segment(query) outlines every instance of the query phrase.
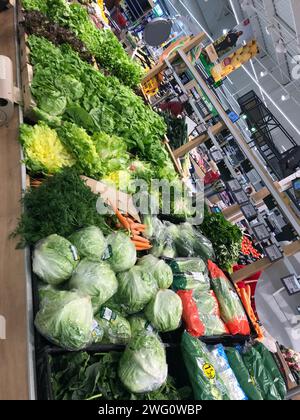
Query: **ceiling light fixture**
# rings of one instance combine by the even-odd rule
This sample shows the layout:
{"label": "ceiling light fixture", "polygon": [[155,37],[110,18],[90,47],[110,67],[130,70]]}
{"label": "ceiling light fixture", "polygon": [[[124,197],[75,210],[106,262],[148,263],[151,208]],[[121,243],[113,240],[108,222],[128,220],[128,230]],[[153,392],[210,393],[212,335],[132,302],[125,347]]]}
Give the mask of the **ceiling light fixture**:
{"label": "ceiling light fixture", "polygon": [[274,29],[274,25],[270,25],[266,26],[266,31],[267,35],[271,35],[272,30]]}
{"label": "ceiling light fixture", "polygon": [[223,35],[227,35],[229,31],[228,29],[223,29]]}
{"label": "ceiling light fixture", "polygon": [[260,72],[260,77],[262,78],[266,76],[267,76],[268,72],[269,71],[265,70]]}
{"label": "ceiling light fixture", "polygon": [[276,52],[280,54],[284,54],[287,53],[287,49],[282,39],[281,39],[276,43],[275,48]]}
{"label": "ceiling light fixture", "polygon": [[286,93],[281,96],[281,100],[284,102],[289,100],[290,99],[290,95],[288,92]]}

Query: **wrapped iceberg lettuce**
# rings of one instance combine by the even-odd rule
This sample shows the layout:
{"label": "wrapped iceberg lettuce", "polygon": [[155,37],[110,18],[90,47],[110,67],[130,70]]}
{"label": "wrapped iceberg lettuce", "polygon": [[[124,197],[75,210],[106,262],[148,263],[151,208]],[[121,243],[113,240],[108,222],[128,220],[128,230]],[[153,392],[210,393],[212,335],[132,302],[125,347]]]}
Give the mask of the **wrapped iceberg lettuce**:
{"label": "wrapped iceberg lettuce", "polygon": [[78,290],[90,296],[94,312],[97,312],[103,304],[109,300],[117,291],[118,287],[118,283],[115,274],[108,263],[102,261],[98,262],[91,261],[87,259],[85,259],[80,262],[75,271],[74,271],[69,283],[69,288]]}
{"label": "wrapped iceberg lettuce", "polygon": [[152,255],[147,255],[139,260],[138,265],[144,268],[148,272],[152,274],[157,283],[159,289],[167,289],[172,286],[173,280],[173,275],[172,270],[164,261],[157,258]]}
{"label": "wrapped iceberg lettuce", "polygon": [[107,242],[110,254],[110,256],[107,260],[110,264],[113,270],[117,273],[124,272],[128,270],[133,267],[136,263],[137,257],[136,248],[127,235],[121,232],[113,233],[107,237]]}
{"label": "wrapped iceberg lettuce", "polygon": [[38,242],[35,247],[33,254],[33,271],[40,279],[49,284],[53,285],[57,285],[62,283],[70,278],[79,261],[78,253],[76,247],[73,245],[66,239],[58,235],[54,234]]}
{"label": "wrapped iceberg lettuce", "polygon": [[146,305],[147,305],[158,290],[156,282],[152,275],[144,270],[143,267],[135,266],[130,270],[126,272],[118,274],[118,281],[119,285],[118,289],[117,298],[118,302],[121,304],[128,314],[134,314],[139,312],[143,310]]}
{"label": "wrapped iceberg lettuce", "polygon": [[69,238],[70,242],[76,247],[81,258],[85,257],[91,260],[97,261],[101,260],[106,248],[106,241],[104,236],[102,232],[99,228],[94,226],[91,226],[80,230],[72,234]]}
{"label": "wrapped iceberg lettuce", "polygon": [[182,315],[183,310],[182,303],[180,298],[177,294],[170,290],[159,290],[155,296],[152,299],[145,309],[145,316],[151,323],[156,330],[160,332],[167,332],[175,330],[179,327]]}
{"label": "wrapped iceberg lettuce", "polygon": [[95,317],[96,322],[97,321],[99,329],[104,332],[102,339],[96,341],[110,344],[121,345],[126,344],[130,341],[131,337],[131,328],[129,322],[124,317],[117,313],[113,311],[108,307],[103,307]]}
{"label": "wrapped iceberg lettuce", "polygon": [[143,332],[151,332],[155,331],[151,324],[145,317],[142,313],[141,314],[133,315],[128,318],[129,324],[130,324],[132,337]]}
{"label": "wrapped iceberg lettuce", "polygon": [[121,358],[119,363],[119,367],[118,371],[119,377],[123,384],[130,392],[138,394],[155,391],[161,387],[166,381],[168,372],[165,349],[162,343],[155,333],[141,333],[132,338]]}
{"label": "wrapped iceberg lettuce", "polygon": [[57,345],[72,351],[80,350],[88,346],[92,340],[93,318],[93,311],[91,301],[89,296],[83,296],[76,292],[63,291],[59,291],[55,294],[51,294],[51,298],[47,298],[43,299],[41,307],[36,316],[35,321],[35,325],[39,332],[48,339]]}

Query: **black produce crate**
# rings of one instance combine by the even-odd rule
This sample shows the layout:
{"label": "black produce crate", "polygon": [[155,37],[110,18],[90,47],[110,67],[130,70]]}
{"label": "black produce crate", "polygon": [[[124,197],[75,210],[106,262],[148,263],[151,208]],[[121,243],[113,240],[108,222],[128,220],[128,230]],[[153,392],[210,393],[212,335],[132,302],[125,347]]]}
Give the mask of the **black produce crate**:
{"label": "black produce crate", "polygon": [[[37,372],[37,400],[54,400],[54,396],[52,387],[51,378],[52,373],[50,361],[51,357],[58,357],[66,355],[71,353],[58,348],[50,347],[46,347],[37,354],[37,366],[36,364]],[[175,379],[177,388],[181,388],[187,386],[191,388],[188,375],[182,356],[180,346],[174,346],[172,347],[166,347],[166,351],[168,367],[168,374]],[[123,346],[112,346],[102,346],[102,350],[94,351],[88,350],[86,352],[92,355],[99,353],[119,352],[124,351],[125,347]]]}

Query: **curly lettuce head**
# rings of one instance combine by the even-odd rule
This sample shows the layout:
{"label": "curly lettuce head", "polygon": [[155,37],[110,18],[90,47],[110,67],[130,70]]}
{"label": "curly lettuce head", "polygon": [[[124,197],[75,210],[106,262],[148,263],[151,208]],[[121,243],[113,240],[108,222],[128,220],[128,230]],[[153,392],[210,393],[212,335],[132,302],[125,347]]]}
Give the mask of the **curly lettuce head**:
{"label": "curly lettuce head", "polygon": [[85,257],[93,261],[100,261],[103,255],[107,245],[105,238],[102,232],[99,228],[94,226],[91,226],[80,230],[76,232],[69,237],[70,242],[76,247],[81,257]]}

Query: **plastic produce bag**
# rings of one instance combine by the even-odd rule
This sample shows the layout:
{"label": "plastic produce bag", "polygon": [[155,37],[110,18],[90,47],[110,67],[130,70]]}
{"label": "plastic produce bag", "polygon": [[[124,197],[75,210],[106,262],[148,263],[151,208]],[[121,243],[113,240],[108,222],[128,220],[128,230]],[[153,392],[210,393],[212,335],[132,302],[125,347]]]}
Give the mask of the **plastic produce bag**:
{"label": "plastic produce bag", "polygon": [[248,399],[245,394],[240,385],[235,375],[230,366],[223,346],[220,344],[215,346],[209,346],[208,348],[211,354],[211,357],[221,378],[222,378],[224,384],[227,390],[230,400],[246,400]]}
{"label": "plastic produce bag", "polygon": [[239,352],[236,348],[229,347],[225,349],[226,353],[230,366],[234,373],[239,383],[249,400],[263,400],[263,397],[259,389],[256,385],[253,377],[251,377],[247,369]]}
{"label": "plastic produce bag", "polygon": [[229,400],[226,388],[216,368],[206,345],[196,338],[194,338],[186,332],[184,332],[181,343],[182,353],[185,364],[193,390],[195,400]]}
{"label": "plastic produce bag", "polygon": [[276,363],[272,354],[262,343],[256,343],[255,346],[255,350],[258,351],[262,358],[264,365],[267,369],[271,376],[279,394],[282,399],[286,399],[285,398],[287,394],[287,390],[285,382]]}
{"label": "plastic produce bag", "polygon": [[208,267],[211,278],[211,284],[212,288],[215,293],[219,303],[221,312],[221,316],[231,334],[235,335],[239,334],[244,335],[250,335],[250,327],[243,307],[238,295],[233,286],[222,271],[210,259],[208,262]]}
{"label": "plastic produce bag", "polygon": [[159,289],[169,289],[173,282],[173,274],[171,269],[166,263],[166,262],[157,258],[152,255],[148,255],[138,260],[138,266],[142,267],[153,276],[157,283]]}
{"label": "plastic produce bag", "polygon": [[99,228],[94,226],[91,226],[80,230],[72,234],[69,238],[69,240],[77,249],[81,258],[85,257],[93,261],[100,261],[103,255],[107,245],[105,238],[102,232]]}
{"label": "plastic produce bag", "polygon": [[151,324],[145,317],[142,313],[141,314],[133,315],[128,318],[129,323],[131,328],[131,333],[132,337],[142,332],[153,332],[154,330],[153,326]]}
{"label": "plastic produce bag", "polygon": [[215,336],[227,334],[228,330],[219,316],[219,310],[218,303],[212,291],[197,292],[189,291],[179,291],[176,293],[180,296],[183,306],[183,317],[187,331],[194,337],[208,336]]}
{"label": "plastic produce bag", "polygon": [[103,307],[100,311],[95,317],[96,322],[97,322],[99,329],[103,331],[103,336],[100,340],[98,336],[94,342],[101,342],[106,344],[110,344],[121,345],[126,344],[130,341],[131,337],[131,328],[128,320],[123,317],[117,313],[113,311],[108,307]]}
{"label": "plastic produce bag", "polygon": [[264,362],[259,352],[255,348],[254,346],[250,345],[241,350],[242,357],[245,364],[250,374],[250,376],[254,378],[256,383],[259,387],[259,388],[264,400],[281,400],[282,398],[278,392],[275,384],[272,377],[267,368],[264,364]]}
{"label": "plastic produce bag", "polygon": [[207,238],[195,229],[190,223],[185,223],[180,225],[179,229],[180,235],[176,239],[176,249],[178,257],[200,257],[207,261],[209,259],[214,260],[215,256],[212,244]]}
{"label": "plastic produce bag", "polygon": [[145,332],[134,336],[128,345],[120,360],[118,372],[120,379],[124,385],[130,392],[140,394],[154,391],[160,388],[166,381],[168,372],[168,366],[166,360],[166,355],[164,346],[156,334]]}
{"label": "plastic produce bag", "polygon": [[117,273],[124,272],[130,269],[136,264],[137,256],[136,248],[127,235],[122,232],[116,232],[118,233],[113,233],[107,237],[108,248],[110,255],[108,259],[104,258],[111,266],[113,270]]}
{"label": "plastic produce bag", "polygon": [[81,295],[76,292],[60,291],[43,299],[41,307],[36,316],[35,321],[35,325],[39,332],[48,339],[55,344],[72,351],[80,350],[88,346],[92,341],[93,319],[93,311],[90,297]]}
{"label": "plastic produce bag", "polygon": [[156,233],[154,238],[152,241],[153,247],[151,251],[151,254],[158,258],[176,258],[176,253],[175,240],[179,234],[178,227],[167,222],[165,222],[161,227],[161,229]]}
{"label": "plastic produce bag", "polygon": [[200,258],[178,258],[173,260],[167,261],[171,268],[174,274],[173,283],[173,288],[175,291],[180,290],[192,290],[196,289],[201,290],[210,290],[210,280],[207,274],[207,270],[204,261]]}
{"label": "plastic produce bag", "polygon": [[202,273],[206,272],[206,265],[204,261],[200,258],[178,258],[172,260],[168,262],[174,274],[189,273]]}

